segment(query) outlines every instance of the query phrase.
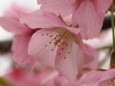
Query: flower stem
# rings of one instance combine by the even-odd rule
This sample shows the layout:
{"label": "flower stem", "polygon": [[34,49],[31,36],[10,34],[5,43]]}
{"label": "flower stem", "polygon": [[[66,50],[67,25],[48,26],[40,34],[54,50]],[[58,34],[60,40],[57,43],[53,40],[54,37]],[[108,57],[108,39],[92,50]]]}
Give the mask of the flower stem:
{"label": "flower stem", "polygon": [[111,6],[111,17],[112,29],[112,34],[113,42],[113,46],[112,49],[114,53],[115,51],[115,37],[114,26],[115,26],[114,23],[114,19],[113,10],[113,6]]}

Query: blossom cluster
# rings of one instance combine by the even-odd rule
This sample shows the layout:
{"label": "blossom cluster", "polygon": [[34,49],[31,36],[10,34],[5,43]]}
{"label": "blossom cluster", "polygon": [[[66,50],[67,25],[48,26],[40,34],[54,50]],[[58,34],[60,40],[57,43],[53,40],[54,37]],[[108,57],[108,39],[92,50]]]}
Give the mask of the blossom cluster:
{"label": "blossom cluster", "polygon": [[[112,3],[112,0],[38,0],[38,4],[42,5],[41,6],[39,10],[36,10],[32,12],[28,10],[30,9],[18,7],[16,6],[11,8],[10,11],[6,11],[4,15],[0,18],[0,25],[5,29],[10,32],[15,33],[15,37],[13,41],[12,49],[13,53],[13,60],[17,63],[21,65],[29,65],[30,68],[33,69],[37,62],[47,67],[51,67],[55,68],[58,73],[54,73],[53,78],[49,78],[53,84],[49,85],[48,84],[44,85],[38,84],[45,78],[47,82],[47,80],[46,76],[49,74],[47,73],[41,72],[37,74],[40,74],[37,80],[40,82],[36,81],[37,76],[33,75],[30,75],[31,79],[32,80],[28,80],[24,78],[30,76],[23,73],[21,73],[23,77],[20,78],[22,78],[28,82],[30,82],[30,81],[36,85],[31,84],[34,86],[87,86],[114,86],[115,84],[115,69],[111,69],[108,71],[98,71],[88,72],[84,70],[86,69],[84,68],[92,69],[96,68],[98,65],[98,56],[95,50],[91,47],[83,42],[83,40],[86,40],[95,38],[99,33],[102,27],[103,22],[105,14],[108,10]],[[23,86],[29,86],[30,84],[25,83],[27,84]],[[8,79],[12,80],[13,79],[9,79],[12,77],[11,75]],[[83,74],[85,73],[84,72],[88,74],[84,75]],[[18,86],[22,86],[24,85],[20,85]],[[44,73],[44,76],[42,76],[43,74]]]}

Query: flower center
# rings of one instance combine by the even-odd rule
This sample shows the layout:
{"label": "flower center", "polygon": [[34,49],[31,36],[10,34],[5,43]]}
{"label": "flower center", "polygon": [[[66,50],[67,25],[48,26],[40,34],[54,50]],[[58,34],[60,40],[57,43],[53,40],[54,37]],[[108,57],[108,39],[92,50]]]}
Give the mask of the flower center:
{"label": "flower center", "polygon": [[[59,34],[53,34],[55,33],[49,34],[46,35],[51,38],[53,39],[49,42],[49,43],[45,45],[45,47],[52,43],[56,46],[59,46],[61,44],[68,46],[67,42],[69,41],[71,35],[72,35],[69,31],[64,29],[65,30],[61,29],[63,30],[54,30]],[[44,35],[43,33],[42,36]]]}
{"label": "flower center", "polygon": [[[67,52],[68,54],[72,53],[69,51],[71,51],[71,47],[73,40],[75,40],[76,39],[78,41],[76,37],[74,34],[67,30],[63,28],[59,28],[55,30],[50,33],[46,34],[48,33],[44,34],[42,34],[42,36],[46,36],[50,38],[47,38],[51,40],[47,42],[46,43],[44,46],[45,47],[49,47],[47,46],[51,47],[48,45],[53,45],[54,46],[51,50],[51,52],[52,50],[53,52],[56,47],[61,45],[61,49],[59,53],[57,54],[60,55],[61,55],[62,51],[66,50],[65,49],[69,50]],[[65,56],[64,58],[66,58]]]}

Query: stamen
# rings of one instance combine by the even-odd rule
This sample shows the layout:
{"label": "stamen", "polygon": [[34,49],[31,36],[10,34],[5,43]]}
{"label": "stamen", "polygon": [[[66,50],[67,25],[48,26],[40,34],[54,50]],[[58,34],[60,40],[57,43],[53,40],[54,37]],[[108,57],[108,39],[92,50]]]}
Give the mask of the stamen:
{"label": "stamen", "polygon": [[[71,40],[73,40],[72,36],[73,38],[73,35],[71,34],[72,33],[67,30],[63,29],[61,30],[57,30],[55,31],[59,34],[54,33],[48,34],[41,34],[49,37],[52,37],[52,38],[51,42],[50,40],[49,43],[44,46],[46,47],[51,44],[52,44],[53,42],[54,46],[51,50],[52,51],[54,51],[57,46],[61,45],[64,47],[62,47],[60,52],[57,54],[61,55],[61,52],[67,47],[68,47],[67,50],[68,48],[67,53],[68,54],[70,54],[71,48]],[[65,56],[64,58],[66,58]],[[70,46],[69,47],[69,45],[70,45]],[[50,38],[50,39],[51,39],[51,38]]]}
{"label": "stamen", "polygon": [[50,35],[51,38],[53,35]]}
{"label": "stamen", "polygon": [[70,52],[67,53],[70,54]]}
{"label": "stamen", "polygon": [[[44,46],[46,47],[50,44],[56,39],[54,37],[49,43]],[[48,36],[50,34],[45,34]],[[49,36],[51,36],[51,37],[55,34]]]}
{"label": "stamen", "polygon": [[65,48],[60,49],[63,50]]}
{"label": "stamen", "polygon": [[62,40],[64,36],[65,37],[67,35],[68,31],[65,32],[60,36],[56,39],[54,43],[55,43],[55,45],[59,44],[61,42],[61,38]]}
{"label": "stamen", "polygon": [[56,47],[55,45],[54,48],[53,47],[52,52]]}
{"label": "stamen", "polygon": [[66,45],[67,46],[68,46],[67,42]]}
{"label": "stamen", "polygon": [[79,24],[78,24],[74,27],[79,28]]}

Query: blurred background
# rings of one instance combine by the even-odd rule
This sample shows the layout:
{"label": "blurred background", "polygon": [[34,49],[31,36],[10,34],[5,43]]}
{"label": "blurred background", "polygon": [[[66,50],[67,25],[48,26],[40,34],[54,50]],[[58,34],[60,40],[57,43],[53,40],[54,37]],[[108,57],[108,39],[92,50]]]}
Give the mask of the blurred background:
{"label": "blurred background", "polygon": [[[12,33],[8,32],[0,26],[0,76],[2,76],[8,72],[9,72],[12,66],[13,60],[12,62],[11,56],[12,58],[11,51],[12,40],[14,36]],[[32,11],[38,9],[39,9],[39,5],[37,5],[37,0],[0,0],[0,16],[2,16],[4,12],[4,11],[8,10],[11,6],[13,4],[20,5],[18,6],[23,6],[31,8]]]}

